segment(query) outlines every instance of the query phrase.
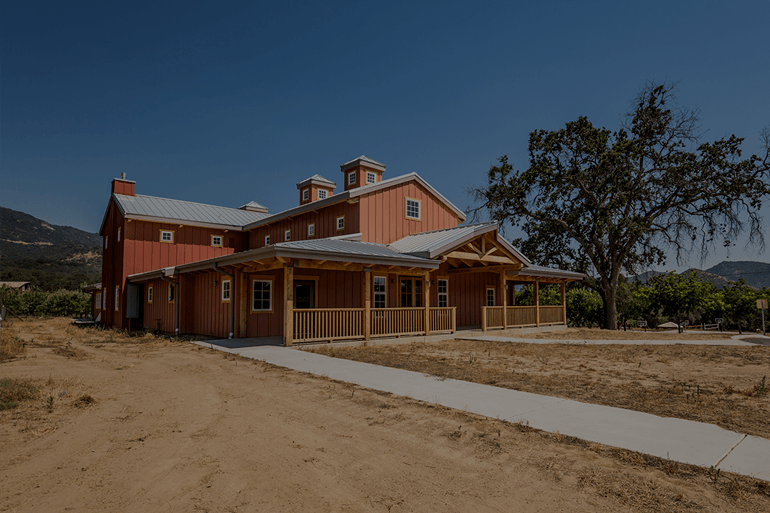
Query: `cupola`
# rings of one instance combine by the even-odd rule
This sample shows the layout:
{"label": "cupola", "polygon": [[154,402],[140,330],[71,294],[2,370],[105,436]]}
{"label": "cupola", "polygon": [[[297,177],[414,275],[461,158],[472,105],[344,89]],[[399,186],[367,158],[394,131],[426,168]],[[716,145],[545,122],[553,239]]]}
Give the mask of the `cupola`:
{"label": "cupola", "polygon": [[337,184],[317,174],[316,174],[296,184],[300,194],[300,205],[304,205],[318,200],[322,200],[333,195],[333,192]]}
{"label": "cupola", "polygon": [[344,175],[344,190],[347,191],[359,187],[374,184],[382,181],[382,174],[386,171],[386,166],[363,155],[342,165],[340,167]]}
{"label": "cupola", "polygon": [[261,213],[267,213],[269,208],[260,204],[255,201],[252,201],[248,203],[237,208],[243,210]]}

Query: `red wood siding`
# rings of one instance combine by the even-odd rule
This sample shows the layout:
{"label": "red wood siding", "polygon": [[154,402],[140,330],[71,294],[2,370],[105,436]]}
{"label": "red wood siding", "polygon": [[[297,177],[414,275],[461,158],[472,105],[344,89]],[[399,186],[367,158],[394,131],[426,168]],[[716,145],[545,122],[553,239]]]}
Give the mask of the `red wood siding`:
{"label": "red wood siding", "polygon": [[[360,232],[358,205],[341,202],[327,207],[315,212],[309,212],[290,219],[285,219],[269,225],[256,228],[250,231],[249,246],[251,250],[265,246],[265,236],[269,235],[272,244],[284,241],[285,230],[291,229],[291,241],[308,240],[308,224],[315,223],[315,235],[313,239],[324,238]],[[336,218],[345,215],[345,226],[343,230],[336,231]]]}
{"label": "red wood siding", "polygon": [[[389,244],[411,234],[448,228],[457,227],[458,219],[454,213],[427,190],[415,182],[409,182],[372,193],[361,197],[359,202],[360,214],[360,230],[363,234],[362,240],[379,243]],[[421,201],[421,221],[406,219],[406,197]]]}
{"label": "red wood siding", "polygon": [[[502,298],[500,294],[500,275],[495,273],[479,273],[457,274],[449,274],[449,306],[457,308],[457,326],[481,324],[481,307],[486,305],[486,287],[494,287],[496,306],[502,305]],[[435,304],[432,296],[431,304],[435,306],[437,302],[437,297]]]}
{"label": "red wood siding", "polygon": [[[175,302],[168,302],[168,295],[169,283],[162,280],[155,280],[157,281],[148,282],[143,285],[143,327],[152,330],[157,330],[167,333],[174,333],[176,324],[176,307]],[[148,303],[148,291],[149,287],[153,287],[153,303]]]}

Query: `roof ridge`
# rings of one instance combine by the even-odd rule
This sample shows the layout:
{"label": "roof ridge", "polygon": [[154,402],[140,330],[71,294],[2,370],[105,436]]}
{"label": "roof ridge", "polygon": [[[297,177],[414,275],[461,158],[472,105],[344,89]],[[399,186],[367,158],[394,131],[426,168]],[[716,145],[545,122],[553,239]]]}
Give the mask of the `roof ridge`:
{"label": "roof ridge", "polygon": [[422,232],[415,233],[407,235],[397,240],[403,240],[404,238],[423,235],[445,231],[455,230],[473,227],[487,225],[497,224],[497,221],[490,221],[488,222],[484,222],[464,225],[460,225],[453,227],[433,230]]}

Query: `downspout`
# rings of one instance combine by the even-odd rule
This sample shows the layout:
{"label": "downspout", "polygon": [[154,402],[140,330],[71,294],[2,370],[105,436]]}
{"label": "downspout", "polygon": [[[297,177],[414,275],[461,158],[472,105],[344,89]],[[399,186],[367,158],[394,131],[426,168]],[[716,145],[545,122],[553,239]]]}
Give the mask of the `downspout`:
{"label": "downspout", "polygon": [[218,272],[226,275],[231,278],[230,299],[230,328],[229,339],[233,339],[234,327],[235,300],[235,280],[234,275],[218,267],[218,263],[214,262],[213,266],[214,270]]}
{"label": "downspout", "polygon": [[174,289],[176,308],[176,317],[175,336],[179,338],[180,314],[180,301],[181,303],[180,294],[179,283],[165,276],[165,274],[161,273],[161,278],[162,280],[170,283],[174,285],[175,291]]}

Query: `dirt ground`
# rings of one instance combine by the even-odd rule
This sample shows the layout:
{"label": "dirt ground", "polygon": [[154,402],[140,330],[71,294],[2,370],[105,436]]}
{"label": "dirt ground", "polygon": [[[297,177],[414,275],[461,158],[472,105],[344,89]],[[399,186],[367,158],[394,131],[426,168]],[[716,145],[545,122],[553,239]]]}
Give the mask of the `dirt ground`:
{"label": "dirt ground", "polygon": [[392,511],[770,511],[770,483],[679,464],[464,413],[228,355],[183,342],[174,342],[151,336],[131,337],[112,331],[70,327],[64,319],[5,323],[1,331],[0,391],[23,383],[38,393],[0,411],[0,511]]}
{"label": "dirt ground", "polygon": [[770,346],[618,345],[578,345],[456,341],[349,348],[317,347],[311,350],[332,356],[410,370],[432,375],[587,402],[715,424],[737,432],[770,438]]}
{"label": "dirt ground", "polygon": [[698,339],[705,340],[716,340],[729,339],[738,332],[725,332],[689,330],[681,334],[668,330],[664,331],[646,330],[607,330],[592,328],[568,328],[549,332],[529,333],[521,333],[521,329],[497,330],[490,330],[486,333],[493,336],[497,335],[521,338],[566,340],[690,340]]}

